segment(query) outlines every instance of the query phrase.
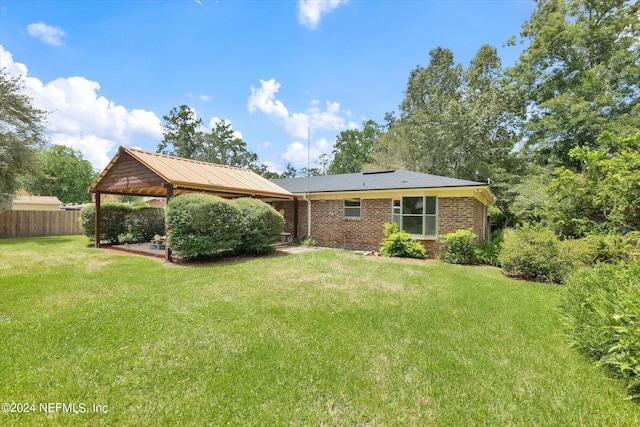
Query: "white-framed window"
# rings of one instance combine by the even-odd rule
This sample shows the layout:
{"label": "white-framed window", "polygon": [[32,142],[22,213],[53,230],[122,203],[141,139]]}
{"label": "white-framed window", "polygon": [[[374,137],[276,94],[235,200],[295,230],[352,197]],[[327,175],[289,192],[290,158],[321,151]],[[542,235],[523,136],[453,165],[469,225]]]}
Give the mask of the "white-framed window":
{"label": "white-framed window", "polygon": [[433,237],[437,236],[437,197],[425,196],[407,196],[403,197],[394,198],[393,202],[392,221],[398,224],[400,230],[404,231],[413,236],[424,237]]}
{"label": "white-framed window", "polygon": [[361,218],[361,199],[345,199],[343,202],[343,218]]}

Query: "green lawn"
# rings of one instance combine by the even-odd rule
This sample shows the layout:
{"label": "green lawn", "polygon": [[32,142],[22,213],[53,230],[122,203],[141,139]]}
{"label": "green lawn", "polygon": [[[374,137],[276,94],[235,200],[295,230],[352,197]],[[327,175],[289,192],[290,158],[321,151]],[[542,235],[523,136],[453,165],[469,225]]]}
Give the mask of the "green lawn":
{"label": "green lawn", "polygon": [[[622,387],[569,348],[561,328],[558,302],[562,287],[510,280],[494,268],[453,266],[437,262],[376,259],[328,250],[200,267],[167,267],[160,261],[88,248],[85,237],[0,240],[0,402],[35,403],[35,413],[0,413],[0,425],[254,425],[507,426],[632,426],[640,424],[640,406],[626,400]],[[107,413],[95,413],[93,405],[104,405]]]}

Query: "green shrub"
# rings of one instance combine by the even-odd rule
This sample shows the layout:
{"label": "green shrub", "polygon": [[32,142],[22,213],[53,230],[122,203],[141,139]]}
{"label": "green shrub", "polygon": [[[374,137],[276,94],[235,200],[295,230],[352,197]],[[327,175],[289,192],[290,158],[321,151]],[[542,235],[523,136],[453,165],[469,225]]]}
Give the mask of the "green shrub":
{"label": "green shrub", "polygon": [[550,282],[561,282],[566,275],[573,267],[570,257],[560,249],[559,240],[551,230],[538,227],[534,227],[526,223],[513,229],[507,229],[504,233],[504,239],[498,260],[506,274],[519,277]]}
{"label": "green shrub", "polygon": [[273,249],[273,244],[281,240],[281,234],[284,229],[284,220],[283,216],[270,206],[262,201],[251,198],[242,198],[234,201],[235,206],[241,211],[243,219],[240,243],[237,249],[238,253],[247,255],[252,254],[256,255],[270,253]]}
{"label": "green shrub", "polygon": [[602,366],[606,367],[617,376],[624,380],[633,398],[640,398],[640,263],[612,265],[599,264],[594,269],[582,269],[571,274],[567,280],[567,290],[564,305],[566,317],[566,325],[574,345]]}
{"label": "green shrub", "polygon": [[308,236],[306,237],[300,241],[301,244],[305,246],[313,247],[317,245],[317,240],[310,236]]}
{"label": "green shrub", "polygon": [[500,267],[499,256],[503,239],[503,230],[499,230],[492,233],[491,238],[482,242],[476,250],[476,255],[477,263],[480,264],[496,266]]}
{"label": "green shrub", "polygon": [[146,205],[140,205],[133,207],[127,218],[127,225],[128,235],[131,242],[147,242],[153,239],[155,235],[165,235],[165,216],[164,209]]}
{"label": "green shrub", "polygon": [[640,237],[640,232],[631,232],[626,235],[608,234],[592,234],[579,239],[568,239],[560,242],[561,249],[566,252],[576,265],[591,266],[597,263],[613,263],[639,261]]}
{"label": "green shrub", "polygon": [[385,229],[385,238],[381,245],[380,254],[384,256],[394,257],[425,258],[426,254],[425,250],[422,244],[410,238],[410,236],[405,232],[400,232],[396,223],[387,223],[384,225]]}
{"label": "green shrub", "polygon": [[476,264],[477,260],[477,250],[475,242],[477,238],[476,234],[469,230],[458,230],[458,231],[440,236],[440,243],[439,247],[438,258],[450,263],[457,264]]}
{"label": "green shrub", "polygon": [[[132,211],[131,206],[123,204],[111,203],[101,203],[101,211],[102,217],[100,232],[101,230],[100,240],[106,240],[116,245],[128,232],[127,225],[127,217]],[[94,240],[95,236],[95,204],[83,207],[80,213],[80,221],[85,233],[90,239]]]}
{"label": "green shrub", "polygon": [[218,197],[199,194],[187,194],[171,199],[166,209],[167,222],[170,231],[168,239],[170,247],[181,256],[187,259],[222,255],[226,252],[235,250],[239,244],[241,238],[243,222],[242,214],[239,208],[232,202]]}

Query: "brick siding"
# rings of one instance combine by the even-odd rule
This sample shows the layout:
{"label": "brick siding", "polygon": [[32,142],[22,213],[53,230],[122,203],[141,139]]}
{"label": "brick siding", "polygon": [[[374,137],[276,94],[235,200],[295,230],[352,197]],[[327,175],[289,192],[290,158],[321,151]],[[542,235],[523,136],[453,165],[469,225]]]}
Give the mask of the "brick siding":
{"label": "brick siding", "polygon": [[[311,236],[317,240],[318,246],[356,250],[379,250],[380,244],[384,237],[383,230],[383,224],[391,221],[392,207],[392,199],[361,199],[361,218],[343,218],[343,200],[314,200],[311,207],[312,213]],[[484,205],[474,198],[443,198],[438,198],[438,231],[439,235],[457,231],[461,229],[470,229],[481,238],[483,234],[484,214]],[[293,202],[274,202],[274,208],[283,213],[286,222],[285,231],[294,234],[294,219]],[[307,237],[307,202],[299,199],[298,206],[298,228],[297,237],[302,238]],[[435,257],[438,247],[437,240],[422,241],[429,257]]]}

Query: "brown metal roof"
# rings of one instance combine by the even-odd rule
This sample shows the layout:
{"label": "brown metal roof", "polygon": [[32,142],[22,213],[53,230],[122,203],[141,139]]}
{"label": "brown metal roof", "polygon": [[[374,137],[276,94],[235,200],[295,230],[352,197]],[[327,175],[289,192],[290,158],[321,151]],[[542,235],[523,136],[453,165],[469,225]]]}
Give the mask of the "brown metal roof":
{"label": "brown metal roof", "polygon": [[226,197],[248,196],[266,198],[294,198],[291,193],[250,170],[160,154],[120,146],[116,155],[91,185],[89,191],[93,193],[100,193],[151,196],[166,196],[166,188],[170,183],[174,188],[173,194],[177,195],[188,192],[207,192]]}

